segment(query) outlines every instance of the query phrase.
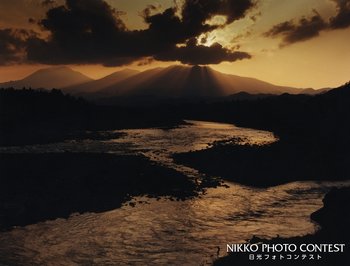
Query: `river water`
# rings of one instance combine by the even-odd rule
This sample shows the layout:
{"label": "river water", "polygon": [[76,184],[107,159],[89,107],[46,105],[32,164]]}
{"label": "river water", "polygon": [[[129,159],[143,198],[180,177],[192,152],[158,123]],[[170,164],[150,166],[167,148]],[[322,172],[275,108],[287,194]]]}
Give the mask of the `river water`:
{"label": "river water", "polygon": [[[132,207],[128,203],[117,209],[102,213],[89,213],[72,215],[69,219],[57,219],[23,227],[19,227],[7,232],[0,233],[0,262],[11,265],[210,265],[217,257],[218,246],[220,249],[219,256],[225,256],[226,244],[243,242],[254,235],[268,238],[277,236],[288,237],[313,233],[318,227],[309,218],[310,214],[321,207],[324,194],[332,187],[345,185],[341,182],[295,182],[265,189],[252,188],[225,181],[225,186],[207,189],[201,196],[183,201],[174,201],[165,198],[153,199],[146,197],[137,197],[132,201],[141,202]],[[227,124],[187,120],[188,124],[172,129],[139,129],[115,131],[110,133],[120,133],[121,137],[104,140],[72,140],[55,144],[0,148],[0,152],[10,153],[25,152],[33,153],[54,152],[103,152],[121,154],[142,154],[166,167],[173,168],[200,182],[200,175],[195,169],[175,164],[170,156],[175,153],[209,148],[215,141],[223,141],[235,138],[241,143],[249,143],[262,145],[276,141],[275,137],[269,132],[237,127]]]}

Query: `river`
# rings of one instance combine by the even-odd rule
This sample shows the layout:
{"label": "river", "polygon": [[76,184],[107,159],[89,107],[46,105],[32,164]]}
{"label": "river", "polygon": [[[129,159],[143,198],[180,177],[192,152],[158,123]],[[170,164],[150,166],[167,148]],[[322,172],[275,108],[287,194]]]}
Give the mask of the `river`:
{"label": "river", "polygon": [[[5,261],[17,265],[210,265],[217,256],[218,247],[220,247],[219,256],[225,256],[226,244],[243,242],[254,235],[268,238],[277,236],[288,237],[313,233],[318,227],[309,218],[310,214],[321,207],[324,194],[333,186],[343,186],[343,182],[295,182],[265,189],[259,189],[228,182],[224,182],[225,186],[207,189],[201,196],[183,201],[176,201],[165,198],[153,199],[146,197],[135,197],[132,202],[140,202],[133,207],[126,203],[120,208],[102,213],[73,214],[69,219],[58,219],[15,228],[10,231],[0,233],[0,262]],[[187,121],[188,124],[176,128],[166,129],[161,128],[121,130],[112,133],[121,133],[120,137],[106,140],[71,140],[60,143],[19,147],[1,147],[0,152],[8,153],[27,152],[31,153],[58,152],[101,152],[121,154],[141,154],[167,167],[174,169],[200,181],[200,174],[194,169],[175,164],[171,157],[175,153],[209,148],[215,141],[221,141],[237,138],[239,142],[263,145],[277,140],[271,132],[242,128],[227,124],[199,121]]]}

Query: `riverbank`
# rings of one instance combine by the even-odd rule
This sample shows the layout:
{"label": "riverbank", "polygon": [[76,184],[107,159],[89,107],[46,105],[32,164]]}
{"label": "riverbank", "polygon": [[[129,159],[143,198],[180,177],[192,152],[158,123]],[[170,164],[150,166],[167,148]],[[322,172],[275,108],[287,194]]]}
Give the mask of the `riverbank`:
{"label": "riverbank", "polygon": [[[300,245],[305,243],[308,244],[329,244],[342,243],[346,245],[343,253],[327,253],[319,254],[322,258],[318,260],[285,260],[249,260],[247,253],[231,253],[228,256],[218,259],[213,266],[239,265],[304,265],[331,266],[335,265],[340,266],[345,266],[350,264],[350,230],[349,226],[350,222],[350,214],[348,210],[348,207],[350,203],[350,187],[345,188],[334,189],[327,193],[323,200],[324,206],[319,210],[311,214],[311,219],[316,222],[321,226],[321,229],[314,234],[300,237],[286,238],[281,238],[277,237],[269,240],[256,237],[253,237],[249,243],[279,244],[293,244]],[[286,254],[282,254],[287,258]]]}
{"label": "riverbank", "polygon": [[345,147],[334,146],[310,140],[294,139],[282,139],[277,142],[262,146],[258,145],[236,145],[230,141],[218,143],[209,149],[185,153],[175,154],[174,158],[176,162],[196,169],[206,174],[214,176],[220,176],[224,179],[246,185],[258,187],[266,187],[273,186],[295,181],[314,180],[325,180],[329,181],[342,180],[346,180],[350,175],[350,159],[349,152],[345,150]]}
{"label": "riverbank", "polygon": [[73,213],[94,212],[101,212],[117,208],[135,196],[142,195],[148,195],[152,197],[166,196],[179,200],[197,195],[197,188],[193,181],[174,170],[168,169],[150,161],[142,156],[124,156],[108,154],[88,153],[49,153],[45,154],[0,154],[0,230],[9,229],[13,226],[22,226],[60,217],[66,218]]}
{"label": "riverbank", "polygon": [[0,89],[0,146],[13,146],[50,143],[59,142],[71,139],[77,139],[89,137],[93,134],[98,134],[98,131],[125,129],[159,127],[170,128],[185,124],[177,114],[169,112],[163,112],[166,108],[159,105],[151,106],[106,106],[93,104],[82,99],[63,94],[61,91],[54,89],[50,91],[25,89],[21,90],[7,89]]}
{"label": "riverbank", "polygon": [[193,119],[231,123],[241,127],[260,129],[272,132],[278,137],[279,141],[266,146],[248,145],[238,145],[222,142],[207,150],[175,155],[176,161],[199,170],[210,175],[219,176],[232,181],[252,186],[265,187],[301,180],[337,180],[350,179],[350,127],[348,122],[350,115],[350,85],[346,84],[326,93],[314,96],[300,95],[283,95],[251,100],[246,100],[187,106],[183,112],[189,114],[191,119]]}

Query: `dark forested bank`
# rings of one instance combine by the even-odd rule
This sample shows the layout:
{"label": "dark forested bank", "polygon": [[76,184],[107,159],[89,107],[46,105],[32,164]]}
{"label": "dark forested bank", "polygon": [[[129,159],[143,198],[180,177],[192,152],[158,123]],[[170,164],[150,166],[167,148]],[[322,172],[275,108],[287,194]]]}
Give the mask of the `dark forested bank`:
{"label": "dark forested bank", "polygon": [[268,130],[274,132],[280,140],[275,143],[263,147],[253,146],[239,146],[222,142],[207,150],[174,156],[177,161],[213,175],[250,185],[261,186],[269,186],[296,180],[333,180],[348,179],[350,175],[350,83],[325,93],[313,96],[307,95],[293,95],[285,94],[280,96],[239,94],[224,98],[210,99],[180,99],[148,104],[116,106],[100,106],[63,94],[59,90],[45,91],[0,89],[0,145],[15,145],[51,142],[74,138],[85,138],[87,134],[93,137],[96,130],[151,127],[169,127],[178,125],[185,119],[204,120],[231,123],[244,127]]}
{"label": "dark forested bank", "polygon": [[278,142],[263,147],[255,146],[238,146],[223,142],[216,145],[210,149],[189,153],[174,156],[178,162],[195,168],[209,174],[222,176],[223,178],[254,186],[270,186],[297,180],[335,180],[350,179],[350,83],[324,94],[315,96],[299,95],[288,95],[274,96],[266,98],[225,103],[216,103],[208,104],[206,110],[198,111],[194,107],[191,115],[191,119],[207,119],[212,120],[216,117],[225,122],[230,122],[240,126],[269,130],[275,133],[280,138]]}
{"label": "dark forested bank", "polygon": [[[0,119],[1,145],[7,145],[28,142],[30,137],[36,142],[50,137],[54,139],[75,130],[93,130],[169,126],[178,125],[182,119],[192,119],[231,123],[244,127],[249,127],[268,130],[273,132],[280,137],[289,140],[293,138],[319,141],[324,140],[341,140],[349,144],[347,136],[350,132],[348,120],[350,112],[350,83],[328,92],[314,96],[308,95],[296,95],[284,94],[279,96],[267,95],[252,95],[241,93],[227,97],[212,99],[207,98],[193,99],[170,99],[148,103],[138,102],[134,105],[130,99],[126,100],[124,105],[98,105],[90,103],[80,98],[76,98],[63,94],[60,90],[45,91],[25,89],[21,90],[5,89],[0,89]],[[40,135],[36,140],[34,135]]]}
{"label": "dark forested bank", "polygon": [[64,94],[59,90],[53,90],[49,91],[25,89],[20,90],[8,89],[0,89],[0,146],[22,145],[28,144],[54,142],[61,141],[68,138],[85,138],[85,131],[89,131],[130,128],[165,127],[170,127],[178,125],[181,121],[178,117],[170,112],[165,115],[160,111],[158,106],[140,107],[100,106],[88,102],[81,98],[77,98]]}

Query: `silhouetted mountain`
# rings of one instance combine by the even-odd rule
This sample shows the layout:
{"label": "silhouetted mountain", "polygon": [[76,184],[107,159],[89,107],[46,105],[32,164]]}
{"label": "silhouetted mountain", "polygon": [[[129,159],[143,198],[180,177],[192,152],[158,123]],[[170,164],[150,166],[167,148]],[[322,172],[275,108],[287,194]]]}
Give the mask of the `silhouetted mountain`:
{"label": "silhouetted mountain", "polygon": [[304,94],[314,95],[324,93],[332,89],[333,88],[325,88],[314,90],[316,89],[310,88],[306,88],[308,89],[303,89],[301,93]]}
{"label": "silhouetted mountain", "polygon": [[39,88],[44,88],[48,89],[55,88],[63,88],[69,86],[80,84],[92,81],[92,79],[80,73],[69,68],[64,66],[54,67],[42,69],[39,70],[21,80],[7,82],[5,83],[0,83],[0,88],[5,88],[12,87],[16,89],[20,89],[24,87],[28,88],[30,87],[34,89]]}
{"label": "silhouetted mountain", "polygon": [[12,87],[18,89],[25,87],[38,88],[58,88],[67,93],[81,96],[102,102],[114,103],[121,99],[136,100],[140,102],[159,99],[180,99],[224,97],[242,92],[257,95],[268,95],[272,94],[277,95],[285,93],[296,94],[316,94],[328,90],[301,89],[271,84],[257,79],[221,73],[205,66],[183,66],[177,65],[164,68],[156,68],[140,72],[133,70],[127,69],[119,71],[100,79],[94,80],[82,74],[67,67],[56,67],[39,70],[25,78],[21,80],[8,82],[0,84],[2,88]]}
{"label": "silhouetted mountain", "polygon": [[[303,89],[275,85],[252,78],[243,77],[221,73],[208,67],[195,66],[191,67],[183,66],[172,66],[165,68],[157,68],[142,72],[131,77],[111,85],[100,91],[96,94],[91,96],[99,98],[117,97],[172,98],[186,98],[217,97],[226,96],[242,92],[246,92],[252,94],[280,94],[287,93],[296,94],[303,93]],[[310,89],[304,92],[310,93]]]}
{"label": "silhouetted mountain", "polygon": [[111,74],[103,78],[96,80],[94,80],[84,83],[63,88],[62,90],[65,92],[73,94],[77,94],[94,93],[113,85],[139,73],[139,71],[135,70],[127,69],[123,69],[125,70],[118,71]]}

